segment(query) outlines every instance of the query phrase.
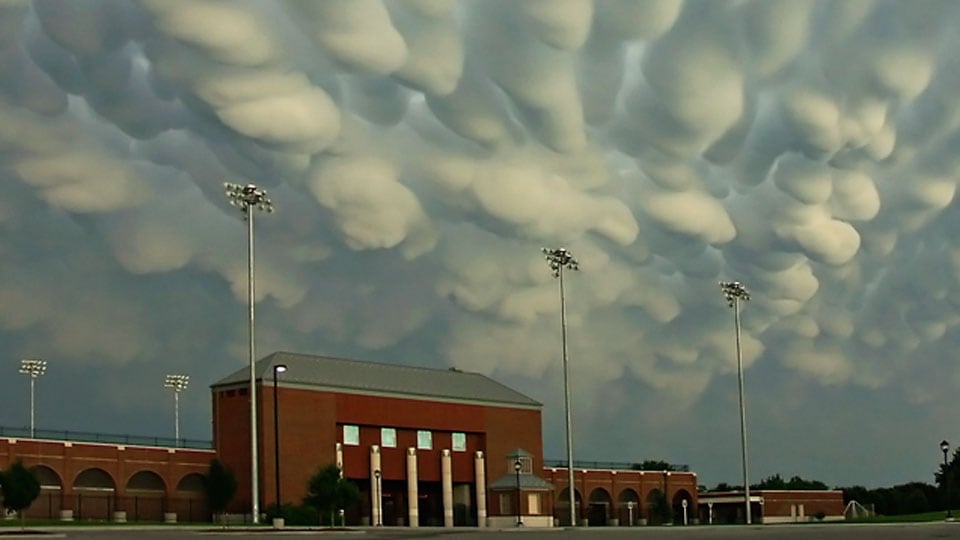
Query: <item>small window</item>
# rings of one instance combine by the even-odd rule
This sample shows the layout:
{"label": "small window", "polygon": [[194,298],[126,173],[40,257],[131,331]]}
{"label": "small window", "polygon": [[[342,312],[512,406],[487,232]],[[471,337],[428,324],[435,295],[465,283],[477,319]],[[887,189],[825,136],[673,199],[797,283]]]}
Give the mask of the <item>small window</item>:
{"label": "small window", "polygon": [[387,448],[396,448],[397,444],[396,437],[396,432],[395,428],[381,428],[381,446]]}
{"label": "small window", "polygon": [[430,431],[422,430],[417,430],[417,449],[432,449],[432,434]]}
{"label": "small window", "polygon": [[461,432],[454,432],[452,435],[452,446],[454,451],[466,451],[466,434]]}
{"label": "small window", "polygon": [[343,425],[343,445],[359,445],[359,427],[355,425]]}
{"label": "small window", "polygon": [[528,497],[528,514],[537,515],[541,514],[540,499],[540,493],[529,493],[527,499]]}
{"label": "small window", "polygon": [[499,495],[500,509],[500,515],[509,515],[515,513],[514,504],[514,500],[515,494],[509,493],[502,493]]}

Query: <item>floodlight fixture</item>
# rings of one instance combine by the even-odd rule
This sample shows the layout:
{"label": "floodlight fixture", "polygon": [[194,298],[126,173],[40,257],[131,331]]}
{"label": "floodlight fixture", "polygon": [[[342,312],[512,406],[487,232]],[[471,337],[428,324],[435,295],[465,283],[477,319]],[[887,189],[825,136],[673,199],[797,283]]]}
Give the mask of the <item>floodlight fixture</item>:
{"label": "floodlight fixture", "polygon": [[47,365],[46,360],[34,358],[21,359],[19,373],[24,374],[29,376],[30,386],[29,407],[30,419],[30,434],[31,438],[35,437],[35,385],[36,379],[44,375],[46,371]]}
{"label": "floodlight fixture", "polygon": [[253,184],[241,185],[225,181],[224,188],[231,205],[239,207],[247,224],[248,258],[248,309],[249,359],[249,395],[250,409],[251,487],[252,521],[255,524],[259,523],[259,484],[257,410],[255,361],[255,305],[254,220],[254,209],[269,213],[273,213],[273,205],[266,191]]}
{"label": "floodlight fixture", "polygon": [[750,496],[750,488],[748,476],[748,463],[744,387],[744,380],[742,360],[741,330],[740,319],[740,302],[750,301],[750,293],[743,284],[738,281],[725,282],[721,281],[719,285],[728,304],[734,311],[734,316],[736,339],[736,351],[738,375],[739,410],[740,416],[742,469],[745,494],[745,520],[747,525],[752,523]]}
{"label": "floodlight fixture", "polygon": [[168,374],[165,378],[164,387],[170,388],[174,391],[175,417],[175,445],[179,447],[180,441],[180,426],[179,403],[180,393],[187,388],[189,381],[189,375],[181,374]]}
{"label": "floodlight fixture", "polygon": [[[563,275],[564,269],[578,271],[579,263],[567,249],[562,248],[541,248],[542,252],[554,277],[559,279],[559,286],[561,310],[562,365],[563,369],[567,459],[567,465],[568,485],[572,493],[574,488],[572,419],[568,363],[565,311],[565,297]],[[576,527],[576,512],[574,498],[571,497],[569,513],[571,527]]]}

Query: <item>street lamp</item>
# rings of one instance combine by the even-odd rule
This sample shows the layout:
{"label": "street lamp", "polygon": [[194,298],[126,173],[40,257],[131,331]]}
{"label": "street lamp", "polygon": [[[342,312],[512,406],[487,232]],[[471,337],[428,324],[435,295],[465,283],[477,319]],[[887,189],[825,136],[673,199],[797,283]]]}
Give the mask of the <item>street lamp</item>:
{"label": "street lamp", "polygon": [[168,374],[165,378],[164,387],[173,389],[175,400],[175,446],[179,446],[180,436],[179,401],[180,393],[188,387],[189,379],[189,375],[177,374]]}
{"label": "street lamp", "polygon": [[576,526],[575,491],[574,484],[572,437],[572,430],[570,390],[568,368],[564,289],[563,274],[563,269],[579,270],[579,264],[569,251],[564,248],[558,248],[552,249],[542,248],[543,253],[554,276],[559,278],[559,284],[561,311],[562,350],[562,359],[564,386],[565,421],[566,433],[568,483],[570,494],[570,522],[572,527]]}
{"label": "street lamp", "polygon": [[22,359],[19,373],[30,376],[30,434],[31,438],[35,437],[35,382],[37,378],[45,374],[47,362],[41,359]]}
{"label": "street lamp", "polygon": [[226,182],[224,186],[226,194],[232,205],[240,208],[248,226],[247,236],[248,244],[248,295],[249,317],[249,390],[251,437],[250,441],[251,451],[251,478],[252,522],[255,524],[259,523],[259,501],[257,435],[256,402],[255,386],[256,382],[255,364],[254,315],[254,218],[253,208],[268,213],[273,212],[273,206],[265,191],[252,184],[244,186]]}
{"label": "street lamp", "polygon": [[516,478],[516,515],[517,519],[516,526],[519,527],[523,525],[521,515],[521,507],[520,509],[521,501],[520,476],[522,465],[518,458],[514,463],[514,467]]}
{"label": "street lamp", "polygon": [[382,510],[381,487],[381,472],[378,468],[374,471],[375,481],[375,498],[376,496],[375,505],[377,512],[376,521],[375,526],[381,526],[382,523],[381,518]]}
{"label": "street lamp", "polygon": [[278,364],[273,367],[273,395],[274,417],[275,474],[276,504],[278,517],[280,517],[281,500],[280,477],[279,437],[279,419],[278,396],[278,375],[287,371],[287,366],[283,364]]}
{"label": "street lamp", "polygon": [[946,507],[947,505],[946,516],[947,520],[952,518],[950,503],[950,477],[948,467],[948,454],[950,446],[948,441],[944,440],[940,444],[940,448],[943,454],[944,471],[943,469],[944,488],[946,495]]}
{"label": "street lamp", "polygon": [[750,489],[748,477],[748,466],[745,408],[744,401],[744,380],[742,362],[741,333],[739,310],[741,301],[746,301],[750,300],[750,294],[741,282],[733,282],[720,282],[719,284],[729,307],[733,308],[736,334],[736,348],[738,377],[742,464],[745,498],[745,519],[747,525],[752,524],[750,500]]}

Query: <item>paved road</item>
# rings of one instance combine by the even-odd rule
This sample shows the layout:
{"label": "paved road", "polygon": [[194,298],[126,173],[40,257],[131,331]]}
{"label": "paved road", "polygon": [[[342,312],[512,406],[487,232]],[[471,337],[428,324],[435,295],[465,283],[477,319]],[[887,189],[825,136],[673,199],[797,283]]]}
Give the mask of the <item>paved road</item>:
{"label": "paved road", "polygon": [[[829,540],[897,540],[960,539],[960,522],[952,523],[869,525],[855,524],[811,524],[796,526],[728,526],[670,527],[563,529],[478,530],[474,529],[356,529],[349,531],[299,530],[229,530],[172,528],[152,529],[130,528],[91,529],[87,528],[51,528],[46,530],[61,538],[83,540],[109,540],[132,539],[159,540],[185,538],[189,540],[246,539],[264,538],[269,539],[324,538],[330,540],[415,540],[426,539],[449,540],[715,540],[737,540],[741,539],[780,540],[824,539]],[[11,530],[0,528],[0,539],[6,539]],[[22,538],[41,539],[45,536],[29,535]]]}

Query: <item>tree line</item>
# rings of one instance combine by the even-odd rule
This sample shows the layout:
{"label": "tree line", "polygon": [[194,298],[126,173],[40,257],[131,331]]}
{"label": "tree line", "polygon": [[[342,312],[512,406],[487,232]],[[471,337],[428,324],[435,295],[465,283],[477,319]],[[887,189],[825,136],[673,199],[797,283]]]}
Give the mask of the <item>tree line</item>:
{"label": "tree line", "polygon": [[[859,485],[835,487],[842,492],[845,504],[854,501],[872,510],[876,515],[899,515],[943,511],[960,508],[960,449],[957,449],[946,465],[941,464],[934,474],[934,483],[918,482],[909,482],[888,487],[868,488]],[[816,480],[807,480],[795,475],[787,480],[777,474],[751,485],[751,490],[828,490],[827,484]],[[709,491],[741,491],[744,486],[721,483]]]}

